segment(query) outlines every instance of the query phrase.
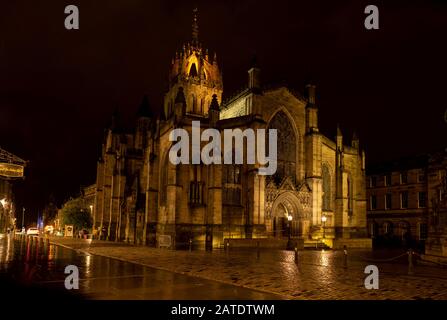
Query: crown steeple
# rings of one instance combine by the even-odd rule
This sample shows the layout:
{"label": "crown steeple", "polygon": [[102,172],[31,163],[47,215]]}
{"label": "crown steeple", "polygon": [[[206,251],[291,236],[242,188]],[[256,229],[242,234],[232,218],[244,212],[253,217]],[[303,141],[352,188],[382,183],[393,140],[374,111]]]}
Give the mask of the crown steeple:
{"label": "crown steeple", "polygon": [[192,24],[192,41],[184,45],[180,51],[176,53],[171,64],[169,76],[169,88],[166,94],[164,107],[166,120],[173,115],[175,102],[179,88],[182,87],[186,106],[185,114],[207,115],[214,93],[217,97],[217,102],[221,101],[223,87],[222,76],[215,58],[211,61],[209,51],[199,43],[198,10],[196,7],[193,11]]}

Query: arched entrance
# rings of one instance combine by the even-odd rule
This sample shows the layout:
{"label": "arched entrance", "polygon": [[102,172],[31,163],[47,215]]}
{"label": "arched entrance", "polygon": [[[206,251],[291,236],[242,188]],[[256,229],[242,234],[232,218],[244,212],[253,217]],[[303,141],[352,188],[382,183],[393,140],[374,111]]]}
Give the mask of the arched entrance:
{"label": "arched entrance", "polygon": [[304,218],[302,207],[297,196],[291,190],[280,194],[274,202],[272,208],[272,233],[275,238],[291,237],[294,238],[304,236],[307,232],[309,223]]}

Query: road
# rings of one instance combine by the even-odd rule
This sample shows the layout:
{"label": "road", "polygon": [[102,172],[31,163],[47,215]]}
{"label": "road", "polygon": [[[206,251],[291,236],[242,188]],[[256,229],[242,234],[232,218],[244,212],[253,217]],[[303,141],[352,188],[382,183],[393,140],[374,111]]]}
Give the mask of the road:
{"label": "road", "polygon": [[[182,300],[221,299],[225,300],[240,299],[267,299],[272,300],[281,299],[280,295],[266,293],[237,286],[147,267],[104,257],[92,255],[41,241],[37,238],[5,236],[0,241],[0,281],[13,287],[19,295],[25,293],[31,297],[42,298],[42,293],[55,297],[67,297],[75,299],[116,299],[123,300],[133,299]],[[79,290],[66,290],[64,285],[66,276],[65,269],[67,265],[76,265],[79,270]]]}

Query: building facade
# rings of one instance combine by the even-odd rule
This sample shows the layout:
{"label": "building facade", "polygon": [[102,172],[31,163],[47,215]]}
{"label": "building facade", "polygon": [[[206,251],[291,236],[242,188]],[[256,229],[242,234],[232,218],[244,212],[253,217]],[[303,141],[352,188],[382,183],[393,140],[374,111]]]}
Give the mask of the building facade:
{"label": "building facade", "polygon": [[429,155],[422,155],[369,167],[367,171],[367,188],[368,204],[367,213],[369,234],[377,245],[398,245],[410,246],[420,245],[422,248],[428,236],[428,218],[429,206],[428,183],[428,165]]}
{"label": "building facade", "polygon": [[367,171],[368,221],[368,232],[376,244],[390,245],[391,244],[417,247],[423,250],[441,253],[443,246],[447,246],[446,237],[447,232],[446,217],[446,193],[447,150],[437,152],[410,157],[396,161],[369,167]]}
{"label": "building facade", "polygon": [[[162,116],[154,117],[146,97],[137,112],[137,121],[134,132],[122,132],[115,117],[105,133],[101,157],[98,162],[94,214],[94,225],[103,238],[152,245],[158,244],[168,238],[173,247],[187,246],[191,241],[194,246],[203,248],[220,247],[226,238],[281,238],[289,236],[307,241],[324,238],[330,246],[370,246],[366,225],[365,154],[360,148],[357,136],[347,143],[339,127],[334,141],[320,132],[318,122],[318,108],[314,85],[308,85],[303,96],[283,86],[265,89],[261,86],[260,69],[255,62],[248,71],[247,88],[223,102],[223,81],[216,54],[212,55],[199,43],[197,19],[194,15],[192,41],[185,44],[172,60],[169,75],[169,88],[165,95]],[[173,165],[169,159],[169,151],[173,143],[169,137],[173,129],[184,129],[191,137],[194,133],[192,121],[200,121],[200,134],[210,127],[222,132],[226,129],[278,129],[278,157],[276,174],[269,176],[259,175],[260,163],[231,165],[227,164],[185,164]],[[232,154],[245,151],[233,149]],[[202,141],[201,148],[207,143]]]}
{"label": "building facade", "polygon": [[436,153],[430,157],[428,171],[428,194],[430,210],[428,220],[429,227],[428,230],[428,236],[425,247],[425,259],[443,263],[447,263],[447,148],[442,152]]}

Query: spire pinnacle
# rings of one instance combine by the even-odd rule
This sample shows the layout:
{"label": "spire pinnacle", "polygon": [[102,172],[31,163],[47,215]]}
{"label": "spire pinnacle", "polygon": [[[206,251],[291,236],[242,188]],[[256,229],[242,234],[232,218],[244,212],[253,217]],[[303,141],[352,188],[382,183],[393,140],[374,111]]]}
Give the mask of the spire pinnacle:
{"label": "spire pinnacle", "polygon": [[195,8],[193,10],[193,15],[192,34],[192,39],[193,45],[198,45],[198,36],[199,32],[198,21],[198,10],[199,9]]}

